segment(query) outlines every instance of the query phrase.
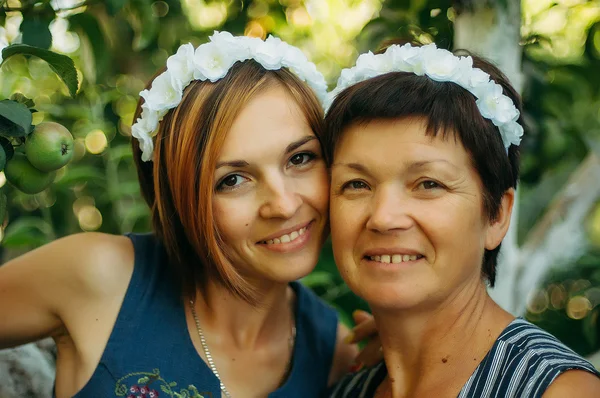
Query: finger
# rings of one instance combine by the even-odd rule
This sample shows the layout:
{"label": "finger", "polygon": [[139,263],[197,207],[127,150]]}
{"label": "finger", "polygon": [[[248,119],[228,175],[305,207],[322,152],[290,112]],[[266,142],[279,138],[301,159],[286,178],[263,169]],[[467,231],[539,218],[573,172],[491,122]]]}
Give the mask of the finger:
{"label": "finger", "polygon": [[358,309],[360,310],[356,310],[352,313],[352,317],[354,321],[357,325],[362,323],[371,319],[373,319],[372,315],[366,311],[362,310]]}
{"label": "finger", "polygon": [[365,366],[372,366],[382,361],[383,359],[383,355],[381,343],[377,336],[369,341],[365,347],[360,351],[355,360],[356,363]]}
{"label": "finger", "polygon": [[351,342],[359,342],[372,336],[377,335],[378,331],[374,319],[370,319],[356,326],[352,330],[352,338]]}

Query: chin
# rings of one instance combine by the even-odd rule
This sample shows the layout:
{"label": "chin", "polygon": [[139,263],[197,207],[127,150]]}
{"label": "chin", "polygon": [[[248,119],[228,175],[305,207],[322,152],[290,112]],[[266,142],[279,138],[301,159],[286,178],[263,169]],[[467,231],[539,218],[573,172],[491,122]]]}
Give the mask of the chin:
{"label": "chin", "polygon": [[374,281],[362,278],[362,280],[357,280],[348,284],[352,291],[358,296],[365,300],[372,309],[394,310],[398,311],[412,309],[420,306],[426,302],[429,296],[423,286],[416,284],[406,283],[402,283],[395,281]]}

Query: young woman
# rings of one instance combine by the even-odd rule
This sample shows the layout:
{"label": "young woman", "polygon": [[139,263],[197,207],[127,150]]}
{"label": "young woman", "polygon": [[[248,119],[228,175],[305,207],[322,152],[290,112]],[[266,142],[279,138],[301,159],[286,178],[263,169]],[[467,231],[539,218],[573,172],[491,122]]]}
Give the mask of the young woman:
{"label": "young woman", "polygon": [[120,236],[88,232],[63,238],[0,266],[0,349],[52,336],[57,343],[58,353],[55,393],[57,397],[221,397],[317,397],[347,370],[355,356],[355,349],[342,341],[347,331],[338,324],[335,312],[295,281],[312,271],[327,233],[328,191],[327,162],[321,151],[323,112],[318,98],[325,98],[325,80],[299,50],[274,38],[263,41],[216,32],[207,43],[196,48],[185,44],[167,62],[167,68],[141,94],[137,120],[132,129],[134,154],[143,196],[152,210],[153,234]]}
{"label": "young woman", "polygon": [[494,284],[498,251],[508,229],[518,177],[519,144],[522,133],[519,96],[499,70],[479,57],[460,57],[432,45],[417,47],[392,45],[382,54],[360,56],[356,67],[342,72],[335,99],[326,116],[327,134],[325,151],[332,159],[330,218],[333,248],[338,269],[350,288],[370,304],[379,330],[385,361],[346,377],[331,393],[331,397],[498,397],[509,398],[597,397],[600,391],[600,376],[593,366],[543,330],[502,310],[488,295],[486,286]]}

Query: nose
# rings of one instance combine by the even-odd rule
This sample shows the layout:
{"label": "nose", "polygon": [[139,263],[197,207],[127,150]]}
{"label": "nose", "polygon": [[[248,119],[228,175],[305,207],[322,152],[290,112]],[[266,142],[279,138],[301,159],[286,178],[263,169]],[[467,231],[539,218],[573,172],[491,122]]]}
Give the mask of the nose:
{"label": "nose", "polygon": [[259,210],[260,216],[264,218],[277,218],[288,219],[295,215],[301,206],[303,201],[294,186],[293,182],[287,181],[284,176],[271,176],[265,184],[265,189],[262,190],[263,202]]}
{"label": "nose", "polygon": [[414,224],[414,220],[410,214],[410,202],[403,191],[395,187],[381,187],[374,196],[368,220],[366,226],[371,231],[382,233],[390,233],[396,231],[405,230],[411,228]]}

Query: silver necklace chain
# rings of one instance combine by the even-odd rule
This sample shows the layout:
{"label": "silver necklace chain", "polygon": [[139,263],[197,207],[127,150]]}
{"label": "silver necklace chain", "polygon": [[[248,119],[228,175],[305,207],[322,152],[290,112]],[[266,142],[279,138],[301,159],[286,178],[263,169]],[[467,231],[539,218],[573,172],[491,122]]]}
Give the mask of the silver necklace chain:
{"label": "silver necklace chain", "polygon": [[[230,394],[222,381],[211,354],[204,334],[203,330],[200,325],[199,319],[196,312],[194,300],[190,300],[190,305],[192,313],[203,350],[210,368],[213,373],[218,379],[220,384],[220,388],[222,392],[227,398],[231,398]],[[292,316],[291,333],[289,340],[290,344],[290,348],[292,351],[294,346],[296,335],[296,329],[294,320],[294,316]],[[286,378],[289,373],[291,365],[291,358],[288,364],[288,368],[286,374]]]}

